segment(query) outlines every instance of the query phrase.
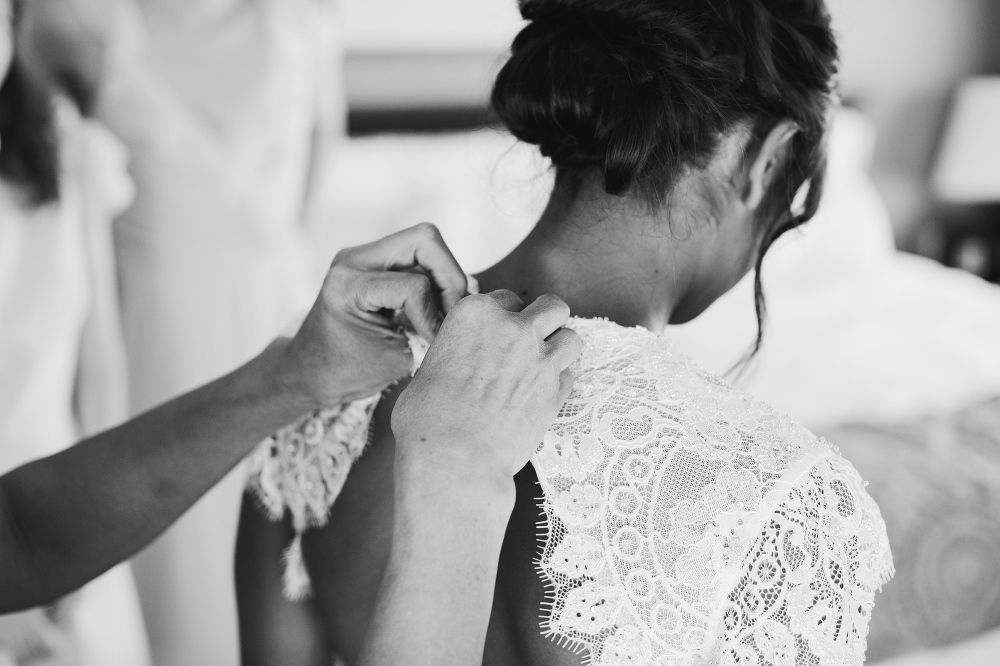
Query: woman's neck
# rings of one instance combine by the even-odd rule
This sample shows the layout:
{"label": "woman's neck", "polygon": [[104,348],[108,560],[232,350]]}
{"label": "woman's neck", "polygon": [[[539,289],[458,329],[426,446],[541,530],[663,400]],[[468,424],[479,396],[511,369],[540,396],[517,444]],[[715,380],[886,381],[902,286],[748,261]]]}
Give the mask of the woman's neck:
{"label": "woman's neck", "polygon": [[[670,231],[664,233],[657,217],[635,207],[625,206],[619,198],[604,194],[572,196],[556,191],[538,223],[525,240],[503,259],[477,276],[482,292],[505,289],[515,292],[528,304],[545,292],[555,294],[565,300],[576,317],[605,317],[624,326],[642,325],[652,330],[661,330],[667,324],[684,282],[672,259]],[[637,244],[636,239],[644,237],[650,242]]]}

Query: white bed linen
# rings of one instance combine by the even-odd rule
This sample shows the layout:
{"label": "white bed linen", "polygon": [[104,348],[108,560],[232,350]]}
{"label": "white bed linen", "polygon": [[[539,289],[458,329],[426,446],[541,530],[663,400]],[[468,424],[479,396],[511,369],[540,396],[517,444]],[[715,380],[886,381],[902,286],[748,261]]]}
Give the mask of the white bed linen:
{"label": "white bed linen", "polygon": [[[893,422],[925,414],[954,410],[1000,393],[1000,288],[969,274],[917,256],[894,251],[890,216],[867,174],[875,139],[873,127],[857,112],[841,112],[831,134],[830,163],[823,202],[817,216],[800,230],[786,235],[765,260],[763,280],[768,312],[763,346],[751,369],[737,382],[742,388],[818,431],[846,422]],[[741,356],[757,332],[753,310],[751,275],[693,322],[671,329],[672,336],[710,371],[724,372]]]}

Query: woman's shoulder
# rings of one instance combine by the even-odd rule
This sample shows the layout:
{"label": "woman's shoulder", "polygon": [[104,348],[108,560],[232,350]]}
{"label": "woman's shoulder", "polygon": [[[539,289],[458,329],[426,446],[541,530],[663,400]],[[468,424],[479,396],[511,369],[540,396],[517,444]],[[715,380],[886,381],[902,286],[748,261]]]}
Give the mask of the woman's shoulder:
{"label": "woman's shoulder", "polygon": [[[832,446],[792,419],[701,368],[666,336],[641,327],[624,327],[602,319],[571,318],[569,326],[579,333],[583,342],[582,356],[574,367],[576,378],[573,392],[546,438],[548,442],[567,436],[582,445],[590,438],[591,454],[597,455],[596,439],[605,447],[635,449],[655,441],[660,449],[691,449],[707,460],[755,460],[756,468],[772,476],[798,476],[821,456],[838,453]],[[539,458],[547,472],[579,476],[583,470],[570,470],[549,455],[556,451],[542,447]],[[556,467],[548,470],[547,462]]]}
{"label": "woman's shoulder", "polygon": [[538,568],[551,591],[543,627],[553,636],[589,648],[596,664],[610,654],[633,656],[641,663],[716,650],[728,595],[737,586],[765,530],[783,515],[790,525],[831,525],[847,541],[859,533],[873,546],[865,556],[889,561],[888,569],[873,560],[870,568],[880,581],[891,567],[881,519],[857,474],[836,449],[791,419],[701,369],[673,346],[669,339],[644,329],[626,328],[605,321],[573,319],[569,325],[579,332],[584,343],[573,392],[532,460],[543,490],[548,536]]}

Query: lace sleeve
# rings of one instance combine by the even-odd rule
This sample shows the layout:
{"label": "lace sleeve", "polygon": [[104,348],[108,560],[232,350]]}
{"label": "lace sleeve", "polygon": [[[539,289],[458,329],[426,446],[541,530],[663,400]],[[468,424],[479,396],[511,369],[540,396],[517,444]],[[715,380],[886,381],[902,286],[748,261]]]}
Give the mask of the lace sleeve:
{"label": "lace sleeve", "polygon": [[873,500],[868,495],[857,472],[840,456],[828,456],[811,468],[771,514],[746,557],[742,571],[728,595],[722,618],[722,660],[723,665],[824,666],[859,665],[864,663],[869,619],[875,592],[893,576],[893,566],[884,524]]}
{"label": "lace sleeve", "polygon": [[[311,591],[311,582],[301,554],[301,533],[312,527],[320,527],[326,524],[329,511],[339,496],[353,464],[362,454],[368,441],[370,420],[382,394],[364,399],[318,410],[279,430],[260,443],[249,458],[246,490],[256,498],[259,506],[271,521],[279,521],[288,513],[296,535],[284,553],[283,583],[285,596],[292,600],[304,599]],[[420,366],[429,344],[412,332],[407,332],[414,372]]]}
{"label": "lace sleeve", "polygon": [[259,506],[271,521],[279,521],[288,513],[296,536],[284,553],[283,585],[285,596],[293,601],[305,598],[311,591],[311,583],[301,555],[301,535],[307,528],[325,526],[329,510],[339,496],[353,463],[362,453],[367,442],[370,419],[380,395],[366,399],[314,412],[276,432],[258,445],[248,462],[247,491],[255,497]]}

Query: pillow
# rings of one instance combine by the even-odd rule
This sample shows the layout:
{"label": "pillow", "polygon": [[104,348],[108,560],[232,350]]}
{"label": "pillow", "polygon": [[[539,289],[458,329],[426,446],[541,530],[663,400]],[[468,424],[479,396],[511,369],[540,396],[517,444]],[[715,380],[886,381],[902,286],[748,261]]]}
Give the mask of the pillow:
{"label": "pillow", "polygon": [[872,661],[964,640],[1000,626],[1000,399],[994,399],[954,413],[918,419],[892,426],[853,425],[824,433],[869,482],[866,489],[877,502],[886,525],[897,573],[876,597],[868,641],[868,659]]}
{"label": "pillow", "polygon": [[[768,311],[762,348],[748,371],[738,379],[741,387],[814,429],[858,421],[897,421],[923,414],[957,409],[1000,392],[1000,351],[995,332],[1000,330],[1000,289],[973,276],[893,249],[889,216],[866,172],[875,140],[871,124],[856,111],[839,112],[831,134],[828,184],[817,216],[800,230],[786,235],[764,260],[763,285]],[[752,276],[748,277],[692,322],[668,330],[683,348],[709,370],[724,374],[743,356],[757,333],[753,307]]]}

